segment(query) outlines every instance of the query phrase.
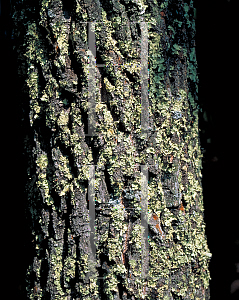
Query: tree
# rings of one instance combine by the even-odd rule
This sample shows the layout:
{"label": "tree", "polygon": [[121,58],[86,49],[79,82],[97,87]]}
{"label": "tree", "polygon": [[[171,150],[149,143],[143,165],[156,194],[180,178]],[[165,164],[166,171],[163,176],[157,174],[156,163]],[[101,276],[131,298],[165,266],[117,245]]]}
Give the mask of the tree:
{"label": "tree", "polygon": [[26,294],[28,299],[209,299],[209,273],[208,266],[211,255],[206,242],[201,179],[201,154],[198,123],[197,87],[198,83],[195,50],[195,29],[193,1],[106,1],[24,0],[14,2],[14,37],[15,49],[18,59],[18,72],[23,84],[21,101],[25,136],[25,155],[27,163],[26,210],[28,221],[32,234],[32,252],[26,276]]}

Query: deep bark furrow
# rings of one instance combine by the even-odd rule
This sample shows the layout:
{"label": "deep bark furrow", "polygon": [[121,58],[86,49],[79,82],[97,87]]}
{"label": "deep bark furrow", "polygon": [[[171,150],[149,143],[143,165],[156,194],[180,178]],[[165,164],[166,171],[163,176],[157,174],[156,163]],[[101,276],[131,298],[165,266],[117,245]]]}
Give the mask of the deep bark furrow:
{"label": "deep bark furrow", "polygon": [[[210,254],[206,243],[201,180],[201,152],[198,133],[197,82],[195,50],[195,30],[192,1],[163,1],[159,3],[152,1],[39,1],[39,7],[26,0],[16,5],[14,19],[16,24],[14,33],[19,46],[19,74],[26,79],[24,106],[29,109],[29,125],[27,129],[26,152],[29,158],[27,193],[28,197],[28,208],[35,247],[32,263],[29,267],[26,282],[28,299],[35,299],[208,299],[209,274],[208,267]],[[141,135],[141,45],[141,21],[145,21],[148,29],[148,57],[149,79],[148,83],[149,119],[148,135],[144,139]],[[147,270],[146,261],[142,260],[141,245],[141,177],[143,165],[148,165],[148,222],[149,264],[148,276],[145,280],[141,278],[141,267]],[[91,164],[95,166],[95,244],[97,249],[96,260],[92,261],[92,251],[90,243],[90,202],[89,173]],[[95,94],[96,130],[97,136],[88,136],[88,96]],[[89,24],[83,22],[95,22],[96,64],[106,65],[95,67],[91,52],[88,48]],[[87,90],[90,76],[91,68],[95,69],[94,91]],[[17,28],[25,28],[20,33]]]}

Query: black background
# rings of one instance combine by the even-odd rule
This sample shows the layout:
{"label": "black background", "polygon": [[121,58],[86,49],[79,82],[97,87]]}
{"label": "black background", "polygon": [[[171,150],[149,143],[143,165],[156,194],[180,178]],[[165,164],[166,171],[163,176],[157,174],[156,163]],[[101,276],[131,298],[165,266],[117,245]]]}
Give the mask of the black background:
{"label": "black background", "polygon": [[[196,52],[198,64],[199,82],[199,100],[202,110],[199,121],[201,140],[201,145],[205,150],[203,162],[203,183],[206,231],[209,247],[212,254],[210,269],[212,279],[210,284],[211,294],[211,299],[239,299],[239,293],[230,295],[230,287],[232,282],[239,278],[239,273],[236,273],[235,263],[239,263],[239,199],[237,190],[238,184],[238,161],[237,157],[238,119],[238,54],[237,46],[238,30],[238,19],[236,1],[220,0],[215,1],[203,0],[196,0],[195,5],[197,10],[196,25]],[[208,121],[203,118],[203,112],[206,112]]]}
{"label": "black background", "polygon": [[[238,99],[238,36],[237,27],[238,14],[235,0],[195,0],[196,14],[196,51],[198,64],[199,84],[199,103],[202,110],[199,115],[199,120],[201,145],[204,149],[203,168],[203,183],[206,230],[209,248],[212,253],[210,269],[212,279],[210,284],[211,294],[211,300],[226,299],[239,299],[239,294],[230,295],[230,286],[233,281],[239,278],[239,273],[236,273],[235,263],[239,263],[239,210],[238,181]],[[25,169],[24,159],[22,155],[23,139],[24,132],[21,126],[21,114],[22,110],[19,104],[19,90],[21,83],[16,75],[16,59],[12,50],[10,5],[12,1],[0,1],[1,5],[0,19],[1,67],[1,148],[3,153],[1,158],[2,172],[1,188],[2,238],[2,277],[6,280],[3,290],[6,294],[7,299],[21,299],[24,277],[31,237],[24,216],[24,197],[23,188]]]}

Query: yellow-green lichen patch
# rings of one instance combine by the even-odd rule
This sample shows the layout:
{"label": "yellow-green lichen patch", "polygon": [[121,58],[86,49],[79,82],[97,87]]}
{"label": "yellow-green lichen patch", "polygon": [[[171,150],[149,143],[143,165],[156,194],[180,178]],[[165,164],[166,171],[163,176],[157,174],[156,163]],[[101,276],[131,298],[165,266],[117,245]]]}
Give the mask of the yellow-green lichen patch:
{"label": "yellow-green lichen patch", "polygon": [[39,156],[38,157],[36,161],[37,165],[39,166],[41,170],[46,170],[48,163],[48,159],[46,154],[43,154]]}
{"label": "yellow-green lichen patch", "polygon": [[136,224],[133,229],[131,235],[131,241],[130,239],[129,243],[134,245],[135,248],[136,246],[136,249],[141,249],[141,226],[140,224]]}
{"label": "yellow-green lichen patch", "polygon": [[111,84],[107,78],[106,76],[104,79],[104,81],[105,85],[108,92],[113,92],[115,90],[115,86]]}
{"label": "yellow-green lichen patch", "polygon": [[112,33],[114,33],[114,28],[113,30],[112,22],[107,19],[107,15],[105,11],[102,8],[102,23],[100,23],[96,24],[95,29],[96,41],[96,45],[101,45],[102,41],[98,38],[98,34],[102,32],[102,30],[106,31],[104,32],[105,40],[104,49],[109,50],[113,50],[114,49],[117,42],[117,41],[112,38]]}
{"label": "yellow-green lichen patch", "polygon": [[[79,1],[71,8],[61,1],[39,1],[39,7],[30,6],[18,13],[16,22],[23,23],[26,33],[22,43],[26,51],[21,59],[25,61],[26,94],[29,99],[30,125],[28,131],[33,140],[28,144],[29,166],[28,204],[32,222],[32,231],[36,245],[34,254],[33,267],[29,269],[29,278],[37,278],[34,283],[28,278],[28,299],[41,299],[50,295],[55,299],[65,299],[70,296],[97,299],[102,291],[107,299],[120,298],[119,291],[121,286],[139,299],[169,299],[178,297],[192,299],[204,299],[203,291],[209,286],[208,264],[210,255],[206,242],[201,181],[201,154],[198,138],[197,75],[194,45],[195,25],[192,19],[192,3],[176,4],[166,0],[159,4],[155,1],[133,1],[132,5],[113,2],[108,4],[102,3],[101,7],[89,5]],[[141,36],[142,25],[132,22],[148,21],[149,115],[151,129],[148,136],[139,138],[142,108],[141,43],[146,38]],[[149,166],[148,177],[144,173],[143,184],[147,183],[148,213],[146,220],[150,222],[148,234],[149,246],[149,278],[144,282],[141,277],[143,229],[141,225],[142,175],[141,165]],[[95,234],[98,268],[104,278],[103,284],[99,284],[97,269],[89,264],[91,249],[87,245],[89,234],[89,187],[95,190]],[[94,107],[96,118],[97,137],[86,136],[88,120],[89,100],[92,95],[95,100]],[[88,47],[88,26],[96,35],[96,61]],[[42,279],[41,264],[45,261],[47,265],[47,280]],[[89,282],[84,282],[92,266],[93,274]],[[37,13],[40,18],[38,23],[30,16]],[[90,79],[94,81],[94,91],[90,90]],[[106,67],[95,66],[96,62]],[[99,209],[100,204],[108,207]],[[95,174],[91,167],[95,164]]]}
{"label": "yellow-green lichen patch", "polygon": [[[61,298],[64,297],[64,293],[61,286],[61,276],[63,264],[62,263],[62,252],[63,250],[61,244],[60,246],[60,242],[55,241],[51,241],[53,247],[52,251],[49,256],[51,269],[52,271],[52,277],[54,278],[54,287],[56,290],[55,295],[57,300],[63,299]],[[53,288],[53,286],[51,287],[48,288]]]}
{"label": "yellow-green lichen patch", "polygon": [[46,155],[42,154],[43,155],[39,155],[37,160],[36,163],[39,168],[39,169],[37,172],[37,180],[36,182],[37,186],[41,192],[43,198],[45,203],[46,203],[49,205],[51,204],[53,199],[51,198],[50,193],[50,185],[47,178],[47,174],[46,173],[48,164],[48,160]]}
{"label": "yellow-green lichen patch", "polygon": [[70,282],[75,276],[75,269],[76,263],[75,259],[71,257],[67,257],[64,261],[64,284],[66,288],[70,288]]}
{"label": "yellow-green lichen patch", "polygon": [[67,125],[69,120],[69,112],[64,110],[63,109],[60,113],[59,118],[58,116],[57,124],[60,126]]}
{"label": "yellow-green lichen patch", "polygon": [[[148,186],[148,206],[149,212],[152,211],[158,212],[162,210],[163,208],[163,194],[162,185],[160,181],[154,180]],[[155,192],[156,191],[158,192]]]}
{"label": "yellow-green lichen patch", "polygon": [[106,275],[105,280],[104,291],[107,295],[107,297],[109,300],[113,300],[114,298],[113,292],[118,292],[118,283],[117,276],[113,274],[109,273],[110,274]]}
{"label": "yellow-green lichen patch", "polygon": [[31,99],[36,99],[38,96],[38,74],[35,70],[34,72],[34,67],[32,64],[29,68],[29,77],[27,81],[27,84],[29,88],[29,92]]}

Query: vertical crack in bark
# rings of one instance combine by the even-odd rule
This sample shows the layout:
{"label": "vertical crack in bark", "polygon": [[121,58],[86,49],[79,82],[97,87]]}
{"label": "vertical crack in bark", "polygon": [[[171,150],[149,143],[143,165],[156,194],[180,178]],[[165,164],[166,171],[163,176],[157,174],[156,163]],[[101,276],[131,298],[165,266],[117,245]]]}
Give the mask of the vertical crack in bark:
{"label": "vertical crack in bark", "polygon": [[[208,299],[209,272],[208,267],[210,254],[206,243],[201,181],[201,152],[198,137],[197,77],[194,39],[195,33],[192,3],[167,1],[156,3],[152,1],[67,1],[59,0],[39,2],[39,7],[32,3],[28,8],[27,0],[17,4],[14,19],[16,26],[14,30],[19,46],[19,70],[26,82],[24,89],[29,121],[26,150],[29,160],[27,194],[29,215],[35,250],[27,273],[26,286],[28,299],[157,299],[195,299]],[[143,248],[141,215],[142,189],[140,165],[148,169],[147,192],[147,211],[145,220],[148,230],[149,258],[149,268],[146,280],[142,279],[142,266]],[[88,137],[89,97],[89,65],[93,66],[90,79],[94,84],[92,99],[97,135]],[[145,107],[147,115],[147,136],[143,138],[141,115]],[[95,48],[88,48],[89,36],[95,37]],[[89,35],[88,24],[83,22],[96,22]],[[93,166],[95,171],[93,184],[89,171]],[[147,73],[147,68],[149,73],[148,85],[142,75]],[[90,275],[89,257],[94,261]],[[143,55],[149,55],[141,67]],[[141,28],[147,36],[141,37]],[[148,101],[142,104],[142,96]],[[94,214],[88,215],[94,206]],[[91,194],[95,195],[92,201]]]}

